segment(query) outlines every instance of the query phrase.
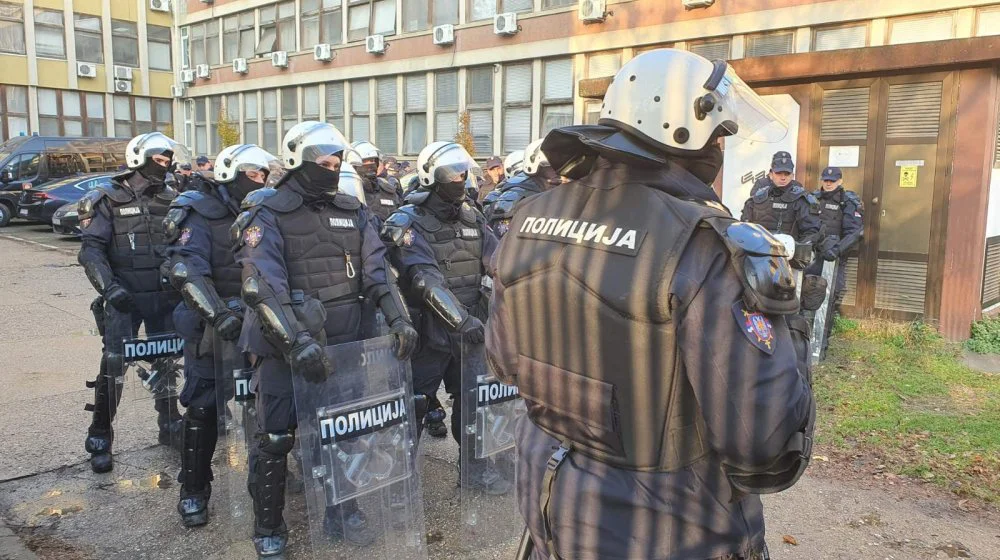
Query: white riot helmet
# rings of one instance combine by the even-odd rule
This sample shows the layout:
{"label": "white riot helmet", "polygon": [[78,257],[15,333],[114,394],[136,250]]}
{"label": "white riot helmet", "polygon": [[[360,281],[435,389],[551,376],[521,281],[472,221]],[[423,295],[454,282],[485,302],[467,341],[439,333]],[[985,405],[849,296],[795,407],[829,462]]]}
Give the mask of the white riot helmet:
{"label": "white riot helmet", "polygon": [[658,49],[640,54],[621,68],[606,92],[600,113],[599,124],[619,128],[665,151],[691,152],[700,150],[718,137],[734,135],[753,141],[775,142],[787,135],[787,123],[744,82],[726,62],[708,60],[691,52],[674,49]]}
{"label": "white riot helmet", "polygon": [[341,132],[331,124],[317,121],[305,121],[294,126],[285,134],[281,147],[281,156],[284,167],[290,170],[299,168],[306,161],[316,162],[325,157],[342,152],[348,147],[348,142]]}
{"label": "white riot helmet", "polygon": [[528,175],[533,176],[537,174],[541,167],[550,165],[547,158],[540,148],[544,138],[531,143],[525,148],[524,167],[524,172]]}
{"label": "white riot helmet", "polygon": [[[368,141],[356,141],[351,144],[351,148],[357,157],[357,162],[353,161],[353,155],[351,162],[355,167],[358,172],[370,178],[376,175],[382,158],[382,154],[375,145]],[[374,164],[365,162],[375,159]]]}
{"label": "white riot helmet", "polygon": [[362,179],[352,164],[344,162],[340,169],[339,181],[337,188],[337,192],[351,195],[358,199],[364,206],[366,203],[366,199],[363,193]]}
{"label": "white riot helmet", "polygon": [[525,156],[525,150],[516,150],[507,155],[504,160],[504,166],[505,176],[509,178],[518,172],[522,170]]}
{"label": "white riot helmet", "polygon": [[131,169],[137,169],[143,166],[151,156],[163,154],[169,154],[174,162],[179,164],[190,163],[190,156],[186,148],[160,132],[151,132],[136,136],[128,142],[125,155],[127,167]]}
{"label": "white riot helmet", "polygon": [[253,171],[263,171],[269,175],[274,170],[281,165],[278,159],[268,152],[254,144],[240,144],[224,148],[216,158],[214,176],[215,181],[219,183],[227,183],[236,180],[240,172]]}
{"label": "white riot helmet", "polygon": [[467,176],[462,176],[468,173],[475,163],[464,147],[454,142],[438,141],[430,144],[421,151],[417,159],[417,171],[420,184],[426,187],[436,183],[449,183],[467,179]]}

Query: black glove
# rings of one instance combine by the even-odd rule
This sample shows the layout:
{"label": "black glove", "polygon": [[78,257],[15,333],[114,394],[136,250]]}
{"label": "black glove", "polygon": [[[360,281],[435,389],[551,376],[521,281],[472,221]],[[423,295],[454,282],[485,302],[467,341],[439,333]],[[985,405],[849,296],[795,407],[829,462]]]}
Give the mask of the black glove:
{"label": "black glove", "polygon": [[133,296],[125,289],[118,284],[114,283],[107,287],[103,295],[105,300],[109,303],[116,309],[123,312],[127,312],[131,310],[134,304]]}
{"label": "black glove", "polygon": [[300,375],[307,381],[311,383],[321,383],[327,379],[332,369],[324,350],[313,338],[305,333],[297,335],[296,341],[289,353],[289,357],[292,373]]}
{"label": "black glove", "polygon": [[823,259],[826,261],[836,261],[839,257],[836,250],[832,248],[830,248],[823,253]]}
{"label": "black glove", "polygon": [[237,340],[241,334],[242,324],[242,319],[232,311],[228,309],[218,314],[213,325],[216,332],[223,340],[232,341]]}
{"label": "black glove", "polygon": [[485,338],[484,325],[479,319],[472,315],[468,315],[467,317],[459,327],[458,332],[464,337],[466,342],[473,344],[480,344],[485,342]]}
{"label": "black glove", "polygon": [[390,327],[390,334],[395,337],[395,347],[397,357],[401,360],[405,360],[409,358],[416,348],[418,341],[418,334],[410,323],[403,319],[397,319]]}

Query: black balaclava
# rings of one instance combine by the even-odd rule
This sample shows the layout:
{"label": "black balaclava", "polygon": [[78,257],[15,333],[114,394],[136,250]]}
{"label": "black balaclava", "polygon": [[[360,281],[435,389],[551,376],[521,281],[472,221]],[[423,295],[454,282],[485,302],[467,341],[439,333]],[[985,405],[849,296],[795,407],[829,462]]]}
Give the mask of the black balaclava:
{"label": "black balaclava", "polygon": [[[238,172],[235,180],[226,185],[228,191],[231,197],[240,203],[250,192],[264,187],[264,184],[256,182],[249,178],[245,172]],[[266,176],[267,171],[264,171]]]}
{"label": "black balaclava", "polygon": [[[137,172],[148,181],[149,185],[154,188],[161,188],[165,185],[165,181],[168,170],[168,167],[155,162],[151,157],[147,157],[145,163],[137,169]],[[173,156],[172,152],[164,152],[160,154],[169,157]]]}
{"label": "black balaclava", "polygon": [[466,180],[447,183],[436,183],[436,191],[442,200],[459,206],[464,201],[466,194]]}
{"label": "black balaclava", "polygon": [[310,161],[305,161],[299,168],[294,171],[299,182],[308,198],[313,199],[318,199],[324,196],[328,196],[337,189],[339,183],[340,171],[333,171],[314,162]]}
{"label": "black balaclava", "polygon": [[690,156],[684,156],[673,160],[679,165],[701,181],[708,185],[712,184],[715,180],[722,167],[723,161],[723,156],[721,148],[716,142],[711,142],[710,144],[695,154]]}

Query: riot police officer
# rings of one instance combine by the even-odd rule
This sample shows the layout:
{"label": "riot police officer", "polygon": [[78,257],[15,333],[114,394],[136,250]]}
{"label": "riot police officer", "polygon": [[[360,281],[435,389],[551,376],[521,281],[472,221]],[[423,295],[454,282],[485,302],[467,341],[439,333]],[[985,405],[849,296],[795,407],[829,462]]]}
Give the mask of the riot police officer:
{"label": "riot police officer", "polygon": [[763,512],[758,493],[779,491],[795,483],[809,456],[814,406],[806,371],[807,356],[799,356],[785,319],[799,310],[792,273],[781,245],[760,226],[734,221],[709,186],[723,163],[717,137],[738,134],[752,140],[773,141],[781,126],[749,127],[779,117],[722,61],[710,62],[691,52],[663,49],[643,53],[623,66],[608,89],[598,126],[572,126],[550,132],[541,146],[555,170],[571,181],[528,200],[517,210],[497,255],[487,349],[493,372],[506,382],[516,384],[528,407],[527,420],[517,426],[519,502],[535,549],[533,557],[584,560],[605,558],[766,559]]}
{"label": "riot police officer", "polygon": [[352,153],[348,160],[363,178],[365,200],[370,213],[377,217],[380,224],[400,206],[401,199],[399,194],[398,185],[387,178],[378,174],[383,171],[380,151],[369,141],[357,141],[351,144]]}
{"label": "riot police officer", "polygon": [[[843,174],[839,167],[826,167],[821,174],[822,188],[816,192],[820,210],[819,219],[823,225],[824,237],[821,250],[817,251],[817,261],[805,272],[820,275],[824,261],[838,261],[847,255],[857,244],[863,236],[863,204],[858,194],[843,187]],[[846,267],[838,265],[832,304],[839,305],[846,287]]]}
{"label": "riot police officer", "polygon": [[541,149],[542,139],[533,142],[526,148],[523,167],[523,173],[517,172],[497,190],[500,194],[490,207],[490,213],[487,217],[489,225],[500,239],[507,233],[507,229],[514,212],[521,202],[534,195],[561,184],[561,178],[552,168]]}
{"label": "riot police officer", "polygon": [[759,224],[771,232],[789,234],[799,243],[815,242],[820,230],[818,201],[796,181],[791,178],[794,166],[790,153],[778,151],[774,156],[769,174],[764,180],[755,185],[751,196],[745,203],[741,219],[746,222]]}
{"label": "riot police officer", "polygon": [[[424,420],[429,434],[435,437],[446,437],[447,431],[444,425],[445,412],[435,396],[443,379],[447,391],[453,395],[458,394],[461,378],[461,358],[458,335],[474,343],[483,342],[484,300],[483,284],[489,284],[485,271],[497,243],[484,218],[466,199],[466,185],[475,163],[463,147],[456,143],[439,141],[426,146],[418,156],[417,165],[421,188],[407,197],[405,204],[384,223],[381,237],[387,243],[393,264],[400,274],[400,285],[410,304],[418,307],[420,344],[412,360],[414,391],[428,397],[428,413]],[[457,429],[460,416],[460,400],[456,398],[451,420],[453,436],[461,443]]]}
{"label": "riot police officer", "polygon": [[[121,396],[116,381],[124,372],[123,337],[136,335],[141,324],[149,335],[172,331],[171,312],[177,301],[176,294],[160,281],[166,241],[161,222],[177,193],[165,185],[167,170],[174,158],[183,163],[186,157],[183,147],[161,133],[153,132],[134,137],[126,146],[127,171],[113,177],[111,186],[97,188],[87,193],[80,201],[78,209],[82,238],[78,259],[93,287],[104,299],[104,347],[98,377],[87,386],[95,389],[95,402],[85,407],[94,413],[85,444],[94,472],[109,472],[112,468],[113,422]],[[176,396],[156,399],[154,406],[158,414],[159,443],[180,447],[181,423]]]}
{"label": "riot police officer", "polygon": [[[288,452],[292,449],[297,422],[291,376],[298,375],[312,383],[321,383],[335,373],[335,364],[329,364],[323,346],[359,340],[366,325],[362,325],[362,298],[376,302],[386,319],[391,334],[397,337],[397,354],[402,358],[408,357],[418,340],[391,274],[387,276],[386,251],[371,216],[356,197],[338,192],[339,171],[347,142],[335,126],[309,120],[291,127],[282,143],[282,163],[287,172],[273,189],[261,189],[248,196],[234,225],[236,259],[243,271],[242,297],[247,306],[240,346],[257,357],[255,375],[258,433],[256,445],[250,452],[249,488],[254,504],[254,544],[259,557],[281,556],[287,541],[287,530],[282,517]],[[323,524],[329,536],[368,546],[375,536],[354,500],[327,509]]]}
{"label": "riot police officer", "polygon": [[204,191],[187,191],[174,200],[163,224],[170,244],[167,250],[171,282],[184,298],[174,311],[174,324],[184,340],[184,371],[186,382],[179,399],[185,407],[182,464],[183,480],[177,509],[185,526],[205,525],[208,519],[207,507],[212,479],[211,462],[217,442],[217,380],[223,372],[216,372],[212,341],[215,336],[228,341],[238,340],[242,326],[242,307],[240,301],[241,271],[234,258],[229,230],[246,195],[264,185],[271,168],[277,164],[276,158],[254,144],[229,146],[219,153],[213,180]]}

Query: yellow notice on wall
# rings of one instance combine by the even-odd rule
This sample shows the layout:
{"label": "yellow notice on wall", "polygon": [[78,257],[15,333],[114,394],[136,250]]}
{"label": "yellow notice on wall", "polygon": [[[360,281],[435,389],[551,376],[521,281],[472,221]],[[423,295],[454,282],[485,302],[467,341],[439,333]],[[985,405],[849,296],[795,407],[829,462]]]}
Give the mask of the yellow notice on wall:
{"label": "yellow notice on wall", "polygon": [[900,171],[899,188],[916,188],[917,184],[918,166],[901,166]]}

